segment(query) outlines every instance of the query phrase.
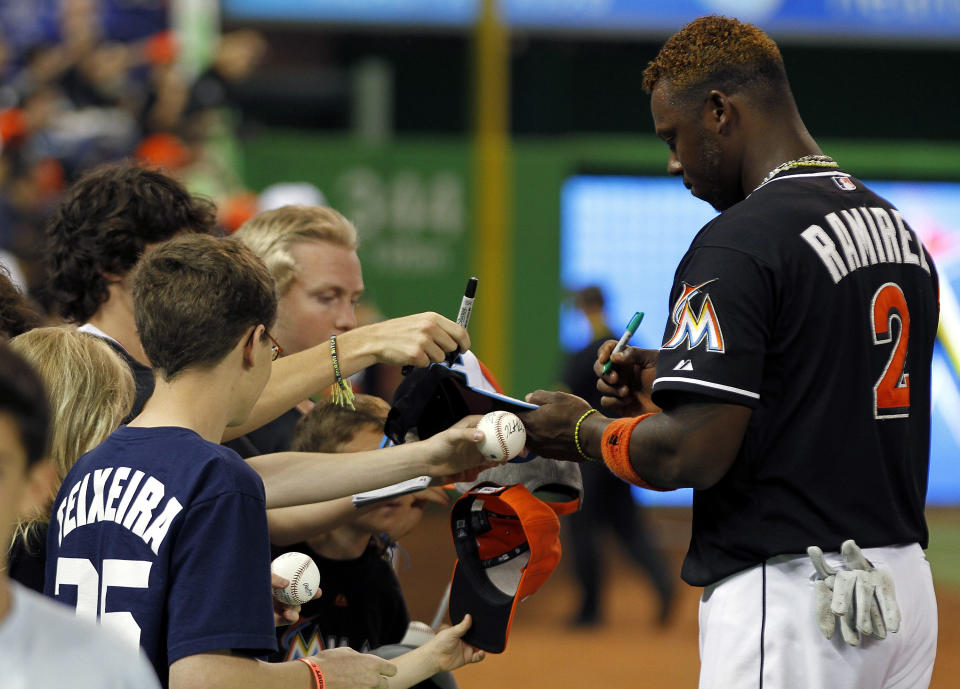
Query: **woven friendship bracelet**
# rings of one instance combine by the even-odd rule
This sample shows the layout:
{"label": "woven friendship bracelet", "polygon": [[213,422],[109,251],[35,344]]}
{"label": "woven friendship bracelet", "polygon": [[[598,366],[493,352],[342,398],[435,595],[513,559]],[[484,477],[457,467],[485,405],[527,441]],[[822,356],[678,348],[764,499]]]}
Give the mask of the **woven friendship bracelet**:
{"label": "woven friendship bracelet", "polygon": [[352,409],[354,409],[353,401],[354,397],[354,393],[349,382],[344,379],[341,373],[336,348],[336,335],[331,335],[330,340],[330,346],[332,362],[336,381],[331,390],[331,398],[334,404],[341,406],[348,406]]}
{"label": "woven friendship bracelet", "polygon": [[612,472],[629,483],[648,489],[661,491],[672,490],[658,488],[650,484],[636,473],[631,463],[629,451],[630,441],[634,429],[640,422],[657,412],[653,412],[636,417],[632,417],[614,420],[604,431],[601,444],[603,461]]}
{"label": "woven friendship bracelet", "polygon": [[576,449],[581,456],[587,461],[592,462],[597,461],[596,458],[591,457],[586,454],[583,449],[580,440],[580,430],[582,422],[590,415],[599,411],[597,409],[591,408],[584,413],[578,420],[575,426],[574,437]]}
{"label": "woven friendship bracelet", "polygon": [[315,684],[316,689],[324,689],[325,683],[324,677],[321,669],[315,660],[309,657],[300,657],[296,659],[304,663],[310,667]]}

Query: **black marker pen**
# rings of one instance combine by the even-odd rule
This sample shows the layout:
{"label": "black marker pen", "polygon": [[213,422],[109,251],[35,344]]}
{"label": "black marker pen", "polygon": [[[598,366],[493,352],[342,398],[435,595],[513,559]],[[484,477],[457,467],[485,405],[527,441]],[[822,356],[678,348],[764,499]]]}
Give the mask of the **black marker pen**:
{"label": "black marker pen", "polygon": [[[471,277],[468,281],[461,303],[460,309],[456,320],[457,324],[466,329],[468,325],[472,311],[478,280],[476,277]],[[447,354],[445,361],[448,365],[452,364],[460,354],[459,348]]]}

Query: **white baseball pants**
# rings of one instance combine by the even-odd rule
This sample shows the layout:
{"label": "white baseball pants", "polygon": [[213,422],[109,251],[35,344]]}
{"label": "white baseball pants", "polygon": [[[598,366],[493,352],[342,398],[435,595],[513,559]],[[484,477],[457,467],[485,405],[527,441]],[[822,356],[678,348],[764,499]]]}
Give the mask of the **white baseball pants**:
{"label": "white baseball pants", "polygon": [[[766,563],[744,570],[704,589],[700,605],[700,689],[926,689],[930,682],[936,650],[938,628],[937,607],[929,565],[919,545],[862,549],[874,567],[887,569],[892,573],[902,617],[900,630],[880,640],[865,636],[858,647],[846,645],[838,627],[832,639],[826,640],[815,622],[815,570],[807,555],[787,555],[770,558]],[[836,569],[845,568],[840,552],[825,553],[825,560]]]}

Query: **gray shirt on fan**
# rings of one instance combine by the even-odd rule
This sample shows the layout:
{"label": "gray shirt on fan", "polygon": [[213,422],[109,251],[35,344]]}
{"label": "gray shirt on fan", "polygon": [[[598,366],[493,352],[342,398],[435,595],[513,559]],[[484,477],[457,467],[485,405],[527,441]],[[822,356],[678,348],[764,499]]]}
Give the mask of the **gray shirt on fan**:
{"label": "gray shirt on fan", "polygon": [[11,581],[11,610],[0,623],[0,682],[4,689],[39,689],[49,687],[68,687],[72,689],[160,689],[160,684],[151,666],[138,649],[89,621],[78,619],[71,609]]}

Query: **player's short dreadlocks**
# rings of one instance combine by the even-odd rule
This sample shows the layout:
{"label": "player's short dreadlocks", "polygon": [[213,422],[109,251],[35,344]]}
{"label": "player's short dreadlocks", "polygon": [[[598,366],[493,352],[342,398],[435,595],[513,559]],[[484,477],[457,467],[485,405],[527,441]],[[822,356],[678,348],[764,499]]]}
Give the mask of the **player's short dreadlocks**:
{"label": "player's short dreadlocks", "polygon": [[785,70],[780,52],[775,42],[756,26],[732,18],[710,15],[694,20],[668,39],[654,60],[650,62],[643,74],[643,88],[650,93],[661,79],[669,83],[674,95],[683,99],[697,99],[707,90],[717,88],[733,93],[746,87],[768,105],[774,105],[791,99]]}

